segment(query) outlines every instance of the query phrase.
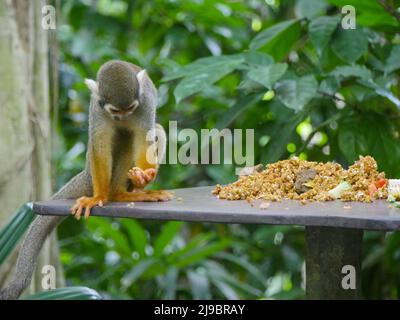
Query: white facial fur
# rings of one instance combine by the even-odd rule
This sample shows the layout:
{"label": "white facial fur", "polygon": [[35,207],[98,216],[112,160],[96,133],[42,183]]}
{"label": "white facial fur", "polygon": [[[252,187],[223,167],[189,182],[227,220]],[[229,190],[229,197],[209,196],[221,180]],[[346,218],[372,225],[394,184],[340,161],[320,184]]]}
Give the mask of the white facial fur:
{"label": "white facial fur", "polygon": [[123,120],[130,116],[136,109],[139,105],[139,104],[138,100],[134,100],[134,101],[130,107],[131,109],[125,111],[124,109],[120,109],[110,104],[106,104],[104,105],[104,109],[109,113],[113,120]]}

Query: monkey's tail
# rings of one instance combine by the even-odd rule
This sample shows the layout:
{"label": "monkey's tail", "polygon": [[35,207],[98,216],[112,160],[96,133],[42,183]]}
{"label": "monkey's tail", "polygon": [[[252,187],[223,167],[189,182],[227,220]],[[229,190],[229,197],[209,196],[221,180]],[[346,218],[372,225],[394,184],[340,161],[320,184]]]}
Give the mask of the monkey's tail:
{"label": "monkey's tail", "polygon": [[[34,270],[37,264],[37,259],[40,253],[40,251],[47,237],[65,217],[61,216],[38,216],[33,222],[26,235],[22,244],[18,257],[14,275],[10,282],[0,293],[0,300],[8,300],[17,299],[30,284]],[[82,171],[68,182],[63,188],[52,197],[53,200],[58,199],[69,199],[91,194],[91,180],[86,171]]]}

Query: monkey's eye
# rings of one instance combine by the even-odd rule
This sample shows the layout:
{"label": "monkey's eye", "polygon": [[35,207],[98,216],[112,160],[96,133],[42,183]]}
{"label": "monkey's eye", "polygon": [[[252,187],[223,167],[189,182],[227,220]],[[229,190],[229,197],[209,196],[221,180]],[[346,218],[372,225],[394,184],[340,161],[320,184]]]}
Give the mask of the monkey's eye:
{"label": "monkey's eye", "polygon": [[105,101],[101,99],[101,100],[98,101],[99,106],[102,108],[104,108],[105,104]]}

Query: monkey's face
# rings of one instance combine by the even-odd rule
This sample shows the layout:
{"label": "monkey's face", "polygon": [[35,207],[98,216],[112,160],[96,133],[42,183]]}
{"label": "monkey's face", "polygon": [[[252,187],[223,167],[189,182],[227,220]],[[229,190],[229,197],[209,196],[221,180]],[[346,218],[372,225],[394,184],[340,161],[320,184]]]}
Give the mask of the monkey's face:
{"label": "monkey's face", "polygon": [[127,120],[134,112],[138,106],[139,104],[138,100],[135,99],[131,104],[126,107],[118,107],[110,103],[106,103],[102,98],[99,102],[100,106],[104,108],[105,111],[109,114],[112,119],[118,121]]}

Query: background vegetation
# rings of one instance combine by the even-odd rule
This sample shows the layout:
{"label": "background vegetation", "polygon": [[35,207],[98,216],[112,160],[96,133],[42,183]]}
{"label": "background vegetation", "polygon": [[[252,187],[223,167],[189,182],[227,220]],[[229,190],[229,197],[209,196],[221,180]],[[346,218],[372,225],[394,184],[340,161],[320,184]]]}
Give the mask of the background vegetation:
{"label": "background vegetation", "polygon": [[[58,34],[61,63],[59,67],[60,101],[58,113],[54,114],[58,135],[54,155],[57,188],[84,167],[87,132],[88,91],[83,84],[84,78],[93,77],[101,64],[114,58],[130,61],[146,68],[160,90],[159,121],[168,129],[168,120],[177,120],[179,128],[254,128],[256,136],[256,163],[267,163],[296,155],[302,158],[319,161],[334,160],[344,165],[353,162],[361,154],[372,154],[390,178],[400,178],[398,160],[400,156],[399,131],[400,127],[399,74],[400,64],[399,1],[351,0],[293,0],[284,1],[262,0],[239,1],[195,0],[97,0],[61,1]],[[69,285],[85,285],[113,298],[304,298],[302,278],[304,250],[303,228],[281,226],[219,225],[172,222],[167,223],[106,219],[90,219],[85,225],[67,220],[59,230],[62,260]],[[367,232],[365,236],[363,293],[366,298],[400,298],[400,234]],[[154,187],[171,188],[210,185],[235,181],[234,167],[226,165],[164,165]],[[353,5],[356,9],[358,27],[354,30],[344,30],[340,25],[343,5]]]}

